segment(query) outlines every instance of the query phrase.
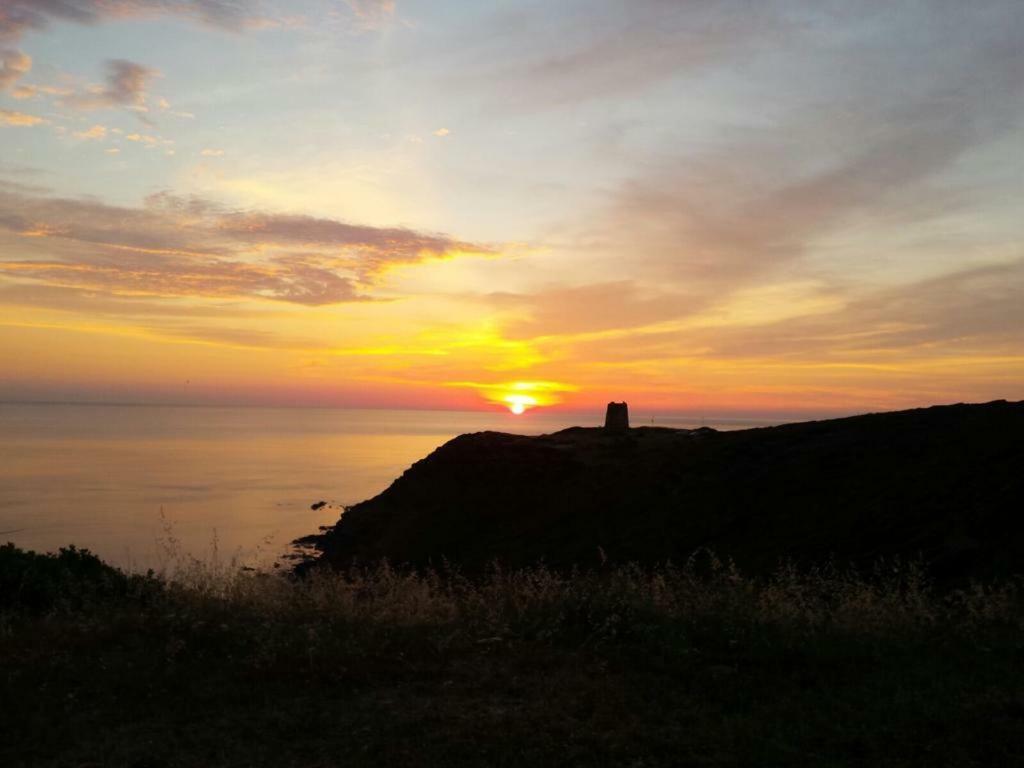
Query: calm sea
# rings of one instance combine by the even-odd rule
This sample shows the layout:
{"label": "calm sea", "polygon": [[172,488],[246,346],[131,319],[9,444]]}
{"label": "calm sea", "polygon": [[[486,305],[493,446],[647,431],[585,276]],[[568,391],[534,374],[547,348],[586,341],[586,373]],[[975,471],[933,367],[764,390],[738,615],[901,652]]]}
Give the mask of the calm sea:
{"label": "calm sea", "polygon": [[[537,435],[574,425],[597,426],[604,414],[585,415],[534,411],[518,417],[501,412],[408,411],[283,408],[238,408],[124,405],[0,404],[0,542],[11,541],[20,546],[48,552],[70,543],[89,549],[115,564],[136,570],[169,566],[173,553],[208,560],[214,555],[265,565],[288,550],[289,541],[336,521],[340,508],[381,492],[411,464],[457,434],[489,429]],[[683,427],[700,425],[691,419],[634,414],[633,423]],[[708,420],[706,424],[723,430],[762,425],[770,422]],[[312,511],[311,504],[322,499],[333,505]]]}

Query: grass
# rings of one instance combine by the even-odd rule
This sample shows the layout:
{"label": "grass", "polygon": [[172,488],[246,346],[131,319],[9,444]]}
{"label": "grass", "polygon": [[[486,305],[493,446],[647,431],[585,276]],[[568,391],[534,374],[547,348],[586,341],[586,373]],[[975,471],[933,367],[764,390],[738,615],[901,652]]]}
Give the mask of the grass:
{"label": "grass", "polygon": [[468,580],[455,573],[408,572],[385,566],[343,574],[316,572],[301,581],[226,565],[182,561],[172,573],[129,576],[106,566],[87,552],[69,549],[52,556],[0,547],[0,760],[3,766],[409,766],[616,765],[1024,766],[1024,592],[1016,581],[938,594],[918,565],[891,562],[866,575],[828,566],[806,572],[782,565],[770,579],[748,579],[707,553],[679,566],[648,570],[628,566],[561,574],[541,567]]}

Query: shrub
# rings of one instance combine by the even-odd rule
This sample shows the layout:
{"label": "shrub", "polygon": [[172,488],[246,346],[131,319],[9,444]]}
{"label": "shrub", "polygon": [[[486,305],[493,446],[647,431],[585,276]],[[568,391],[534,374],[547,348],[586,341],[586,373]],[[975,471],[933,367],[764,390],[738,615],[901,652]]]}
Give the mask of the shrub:
{"label": "shrub", "polygon": [[86,549],[79,549],[72,545],[53,553],[41,554],[16,548],[11,542],[0,547],[0,610],[13,611],[35,615],[55,610],[79,610],[98,601],[103,601],[126,596],[131,585],[145,577],[132,578],[106,564]]}

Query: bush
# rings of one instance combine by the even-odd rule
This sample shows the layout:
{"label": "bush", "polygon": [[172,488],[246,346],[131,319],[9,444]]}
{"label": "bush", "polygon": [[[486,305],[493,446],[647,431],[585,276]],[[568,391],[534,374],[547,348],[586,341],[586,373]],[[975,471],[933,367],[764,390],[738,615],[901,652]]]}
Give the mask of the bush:
{"label": "bush", "polygon": [[20,612],[34,615],[55,610],[79,610],[95,602],[123,597],[127,594],[132,580],[120,571],[104,563],[89,551],[71,546],[60,549],[58,553],[41,554],[16,548],[11,542],[0,547],[0,610]]}

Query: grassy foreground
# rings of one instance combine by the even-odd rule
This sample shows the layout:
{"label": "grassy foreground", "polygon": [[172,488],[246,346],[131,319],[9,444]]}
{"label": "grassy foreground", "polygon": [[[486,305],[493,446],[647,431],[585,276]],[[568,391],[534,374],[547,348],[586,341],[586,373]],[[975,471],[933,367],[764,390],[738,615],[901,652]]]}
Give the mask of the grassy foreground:
{"label": "grassy foreground", "polygon": [[469,581],[454,575],[404,573],[387,567],[345,574],[316,573],[301,581],[245,570],[194,563],[169,576],[126,576],[79,549],[43,556],[0,546],[0,766],[406,766],[617,765],[1024,766],[1024,595],[1018,582],[935,595],[917,567],[891,564],[862,576],[829,567],[806,573],[783,567],[769,580],[751,581],[709,556],[652,571],[624,568],[560,575],[541,567]]}

